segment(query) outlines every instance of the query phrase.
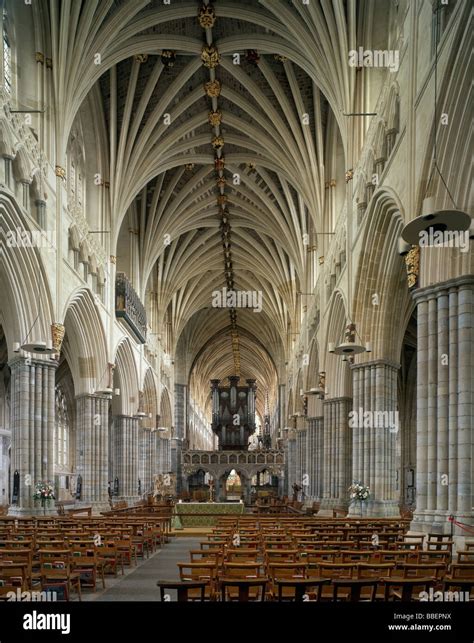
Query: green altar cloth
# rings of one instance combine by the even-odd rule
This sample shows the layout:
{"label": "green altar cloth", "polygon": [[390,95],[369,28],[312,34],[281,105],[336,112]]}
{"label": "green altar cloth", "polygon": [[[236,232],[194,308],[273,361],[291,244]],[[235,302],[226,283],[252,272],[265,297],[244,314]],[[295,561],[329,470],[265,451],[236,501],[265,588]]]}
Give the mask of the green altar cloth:
{"label": "green altar cloth", "polygon": [[[239,502],[233,503],[210,502],[202,503],[189,503],[176,503],[175,509],[176,514],[173,521],[173,527],[177,529],[184,527],[215,526],[219,516],[214,514],[232,514],[241,515],[244,510],[244,504]],[[193,514],[191,515],[182,515],[184,514]]]}

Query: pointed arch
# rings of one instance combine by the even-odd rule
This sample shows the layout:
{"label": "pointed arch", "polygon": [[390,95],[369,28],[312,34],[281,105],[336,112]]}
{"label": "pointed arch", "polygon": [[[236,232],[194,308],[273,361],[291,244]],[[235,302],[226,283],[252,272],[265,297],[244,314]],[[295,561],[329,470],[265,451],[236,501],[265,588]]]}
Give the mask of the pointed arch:
{"label": "pointed arch", "polygon": [[143,411],[148,415],[144,421],[144,425],[148,428],[156,428],[158,409],[158,388],[155,374],[152,368],[150,366],[145,373],[143,385]]}
{"label": "pointed arch", "polygon": [[128,338],[123,338],[118,345],[115,356],[114,383],[114,388],[120,388],[120,395],[113,398],[113,414],[116,415],[120,414],[130,416],[136,415],[138,409],[139,395],[139,384],[137,367],[130,341]]}
{"label": "pointed arch", "polygon": [[10,348],[14,342],[23,342],[27,336],[30,341],[47,340],[51,338],[51,324],[53,320],[52,290],[49,279],[39,255],[39,249],[17,244],[19,234],[21,238],[25,232],[31,234],[31,228],[18,204],[4,193],[0,193],[0,232],[4,249],[0,254],[0,291],[2,295],[0,303],[3,312],[4,330]]}
{"label": "pointed arch", "polygon": [[85,288],[80,288],[74,292],[66,303],[64,316],[65,336],[62,349],[70,365],[76,394],[87,393],[93,393],[97,388],[106,386],[107,350],[106,336],[103,323],[91,291]]}
{"label": "pointed arch", "polygon": [[326,377],[326,384],[327,398],[348,397],[352,396],[352,378],[348,362],[343,362],[340,356],[328,353],[328,344],[331,343],[338,345],[343,341],[345,328],[347,324],[347,307],[342,292],[338,290],[335,290],[329,304],[328,321],[326,333],[326,341],[322,344],[324,353],[324,358]]}
{"label": "pointed arch", "polygon": [[406,278],[404,260],[398,253],[398,241],[403,225],[402,206],[396,194],[391,190],[384,188],[376,192],[370,204],[363,236],[362,249],[357,266],[353,299],[353,319],[357,326],[358,332],[363,341],[372,341],[372,354],[363,353],[355,359],[359,362],[381,358],[390,359],[398,363],[402,339],[407,320],[404,319],[411,300]]}
{"label": "pointed arch", "polygon": [[314,337],[311,343],[309,354],[309,361],[307,370],[306,374],[304,390],[307,391],[312,388],[316,388],[318,386],[319,374],[319,352],[317,339],[318,338]]}
{"label": "pointed arch", "polygon": [[170,429],[172,425],[172,412],[169,391],[165,386],[162,391],[160,402],[160,424],[162,428]]}

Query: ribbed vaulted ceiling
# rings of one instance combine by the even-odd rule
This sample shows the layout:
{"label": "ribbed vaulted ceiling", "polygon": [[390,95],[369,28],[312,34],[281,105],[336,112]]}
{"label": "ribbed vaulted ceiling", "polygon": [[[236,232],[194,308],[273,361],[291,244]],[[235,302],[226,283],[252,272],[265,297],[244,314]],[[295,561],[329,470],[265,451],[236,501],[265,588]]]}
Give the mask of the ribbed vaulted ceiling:
{"label": "ribbed vaulted ceiling", "polygon": [[[355,71],[347,65],[347,52],[355,40],[355,1],[215,0],[212,8],[208,1],[172,0],[168,6],[160,0],[63,0],[50,2],[53,47],[60,64],[54,67],[56,99],[64,108],[57,121],[64,138],[58,137],[58,156],[63,155],[71,124],[83,99],[94,88],[99,88],[109,140],[110,205],[113,215],[111,241],[113,250],[127,217],[134,216],[138,224],[140,243],[140,295],[144,300],[151,283],[155,283],[161,320],[170,322],[175,351],[181,346],[195,368],[194,379],[199,390],[207,389],[209,379],[240,371],[242,377],[257,377],[260,391],[275,389],[278,369],[288,355],[288,333],[297,331],[301,316],[297,293],[305,288],[306,248],[302,241],[304,233],[322,231],[326,131],[329,115],[340,125],[342,148],[347,149],[342,112],[351,110]],[[224,287],[263,292],[263,311],[216,309],[211,306],[212,292]],[[97,51],[102,55],[100,65],[91,64]],[[206,45],[213,61],[201,56]],[[205,83],[215,83],[206,94]]]}

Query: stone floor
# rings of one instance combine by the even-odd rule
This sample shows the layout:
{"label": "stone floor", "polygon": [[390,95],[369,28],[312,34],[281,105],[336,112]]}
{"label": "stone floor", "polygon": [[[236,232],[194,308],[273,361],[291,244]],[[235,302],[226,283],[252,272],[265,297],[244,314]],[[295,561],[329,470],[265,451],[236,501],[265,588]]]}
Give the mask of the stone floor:
{"label": "stone floor", "polygon": [[[204,538],[190,537],[174,538],[160,550],[144,561],[139,560],[138,566],[126,567],[124,577],[119,573],[117,579],[109,575],[105,577],[106,590],[102,589],[100,581],[96,592],[84,590],[82,596],[82,601],[159,601],[159,591],[156,585],[157,580],[179,580],[177,562],[185,562],[190,560],[189,553],[190,549],[199,549],[199,542]],[[176,599],[176,592],[170,591],[171,601]]]}

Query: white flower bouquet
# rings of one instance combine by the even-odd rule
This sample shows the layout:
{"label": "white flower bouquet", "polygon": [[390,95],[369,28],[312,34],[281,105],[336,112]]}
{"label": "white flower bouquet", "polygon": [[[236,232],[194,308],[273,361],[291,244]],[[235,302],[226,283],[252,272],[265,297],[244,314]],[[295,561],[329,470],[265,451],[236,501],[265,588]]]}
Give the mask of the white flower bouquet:
{"label": "white flower bouquet", "polygon": [[34,500],[42,500],[43,502],[49,500],[54,500],[55,498],[54,492],[54,488],[51,482],[41,481],[35,483],[35,490],[33,496]]}
{"label": "white flower bouquet", "polygon": [[363,501],[368,499],[370,495],[370,487],[354,482],[349,488],[349,492],[351,501]]}

